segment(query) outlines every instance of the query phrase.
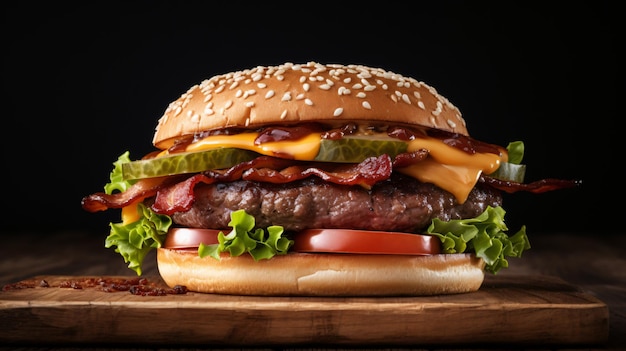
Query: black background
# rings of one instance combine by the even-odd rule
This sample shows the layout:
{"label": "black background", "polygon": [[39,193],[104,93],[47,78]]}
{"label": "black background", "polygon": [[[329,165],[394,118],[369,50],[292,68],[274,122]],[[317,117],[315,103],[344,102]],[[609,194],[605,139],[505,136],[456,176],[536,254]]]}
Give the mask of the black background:
{"label": "black background", "polygon": [[3,4],[3,100],[2,221],[1,232],[37,231],[48,234],[67,229],[108,234],[108,222],[120,220],[118,211],[89,214],[79,207],[82,196],[102,190],[116,157],[127,149],[135,159],[153,150],[151,139],[158,119],[168,105],[191,86],[213,75],[252,67],[290,62],[352,63],[376,66],[424,81],[433,86],[462,110],[472,137],[501,145],[517,139],[526,143],[527,181],[550,177],[583,180],[582,187],[537,195],[520,193],[505,197],[508,225],[513,230],[526,223],[529,233],[562,231],[603,233],[620,232],[623,207],[622,134],[619,127],[625,116],[620,107],[624,97],[622,24],[616,2],[600,1],[551,3],[519,1],[353,2],[266,2],[114,1],[90,2]]}

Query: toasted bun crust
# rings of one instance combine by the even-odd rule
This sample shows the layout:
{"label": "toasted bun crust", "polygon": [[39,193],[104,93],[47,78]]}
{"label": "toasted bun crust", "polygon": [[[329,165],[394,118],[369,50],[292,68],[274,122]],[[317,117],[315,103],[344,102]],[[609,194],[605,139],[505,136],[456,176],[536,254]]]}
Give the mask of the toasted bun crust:
{"label": "toasted bun crust", "polygon": [[278,123],[292,123],[312,121],[336,122],[363,121],[403,123],[435,128],[468,135],[466,125],[459,110],[431,87],[414,79],[381,69],[357,65],[322,64],[312,62],[305,64],[288,63],[272,67],[260,67],[215,76],[192,87],[178,99],[170,104],[159,121],[153,140],[155,146],[162,149],[168,148],[176,138],[200,132],[230,127],[253,127]]}
{"label": "toasted bun crust", "polygon": [[250,255],[234,257],[223,255],[221,261],[210,258],[200,258],[195,250],[178,250],[159,248],[157,252],[157,263],[160,274],[168,286],[183,285],[193,292],[244,295],[299,296],[410,296],[451,294],[478,291],[484,279],[484,261],[470,254],[446,254],[427,256],[332,254],[318,254],[292,253],[267,260],[254,261]]}

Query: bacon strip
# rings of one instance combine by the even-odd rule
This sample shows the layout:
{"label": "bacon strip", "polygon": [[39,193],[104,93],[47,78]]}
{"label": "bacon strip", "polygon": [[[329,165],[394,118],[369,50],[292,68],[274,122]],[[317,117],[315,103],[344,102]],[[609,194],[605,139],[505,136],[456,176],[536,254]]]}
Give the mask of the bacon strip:
{"label": "bacon strip", "polygon": [[393,167],[401,168],[409,166],[423,160],[428,156],[429,152],[427,149],[420,149],[412,152],[408,152],[397,154],[393,162]]}
{"label": "bacon strip", "polygon": [[215,179],[202,174],[196,174],[185,180],[168,187],[160,189],[156,194],[155,200],[152,209],[159,214],[163,214],[170,215],[177,212],[186,211],[192,206],[195,200],[194,193],[194,189],[195,185],[201,182],[209,184],[215,181]]}
{"label": "bacon strip", "polygon": [[122,208],[131,204],[139,199],[147,198],[155,195],[159,189],[178,182],[185,177],[181,175],[174,176],[151,178],[139,180],[124,192],[109,194],[102,192],[92,194],[83,198],[81,204],[83,209],[89,212],[103,211],[112,208]]}
{"label": "bacon strip", "polygon": [[575,187],[581,184],[581,180],[573,180],[551,179],[553,178],[539,180],[529,183],[519,183],[510,181],[506,181],[490,177],[482,174],[478,181],[481,182],[499,190],[509,193],[514,193],[520,191],[524,191],[534,193],[536,194],[556,190]]}
{"label": "bacon strip", "polygon": [[301,165],[294,165],[280,170],[269,168],[250,168],[242,175],[242,179],[247,180],[275,183],[286,183],[306,178],[313,175],[331,183],[347,185],[359,185],[368,189],[375,184],[390,177],[392,170],[392,163],[391,158],[387,155],[381,155],[381,156],[369,158],[358,164],[342,164],[322,163],[309,165],[305,166]]}

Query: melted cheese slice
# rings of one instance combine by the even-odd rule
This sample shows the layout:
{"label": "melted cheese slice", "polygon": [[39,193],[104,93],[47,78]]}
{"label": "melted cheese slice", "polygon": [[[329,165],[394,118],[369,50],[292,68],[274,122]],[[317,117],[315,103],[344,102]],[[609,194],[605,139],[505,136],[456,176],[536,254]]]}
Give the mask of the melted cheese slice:
{"label": "melted cheese slice", "polygon": [[290,155],[296,160],[304,160],[302,161],[314,160],[320,150],[321,135],[313,133],[297,141],[287,141],[269,142],[259,145],[255,145],[254,142],[259,133],[243,133],[233,135],[222,135],[210,136],[189,145],[186,149],[187,152],[205,150],[218,147],[231,148],[237,148],[249,150],[265,155],[272,156]]}
{"label": "melted cheese slice", "polygon": [[[398,169],[402,173],[413,177],[423,182],[432,183],[452,193],[460,203],[465,202],[471,190],[475,185],[481,173],[491,174],[500,166],[501,162],[506,162],[508,156],[504,149],[500,155],[489,153],[480,153],[470,154],[445,144],[439,139],[427,137],[420,137],[408,142],[407,151],[411,152],[426,148],[429,152],[429,157],[425,160],[413,165]],[[255,146],[254,141],[259,133],[250,132],[233,135],[216,135],[207,137],[187,146],[186,152],[207,150],[213,148],[229,147],[250,150],[265,155],[281,157],[288,156],[294,160],[310,161],[314,160],[320,150],[321,134],[313,133],[297,141],[286,141],[270,142]]]}

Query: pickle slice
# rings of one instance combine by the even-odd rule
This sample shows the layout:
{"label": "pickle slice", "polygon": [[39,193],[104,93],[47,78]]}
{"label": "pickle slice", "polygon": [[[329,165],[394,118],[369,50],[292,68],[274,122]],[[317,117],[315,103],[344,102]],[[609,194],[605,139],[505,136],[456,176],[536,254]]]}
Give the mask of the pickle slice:
{"label": "pickle slice", "polygon": [[520,183],[524,182],[526,168],[526,164],[515,164],[506,162],[501,164],[499,168],[496,171],[489,175],[491,177],[506,181],[511,181]]}
{"label": "pickle slice", "polygon": [[171,175],[176,174],[199,172],[211,169],[217,169],[228,168],[243,162],[250,161],[259,155],[257,153],[247,150],[232,148],[219,148],[204,151],[180,153],[151,159],[141,160],[134,161],[122,164],[122,174],[124,180],[139,179]]}
{"label": "pickle slice", "polygon": [[358,138],[345,137],[337,140],[322,139],[319,152],[315,159],[316,161],[333,162],[360,163],[367,158],[379,156],[383,154],[387,154],[393,158],[400,153],[406,152],[407,148],[407,143],[399,140],[386,140],[380,139]]}

